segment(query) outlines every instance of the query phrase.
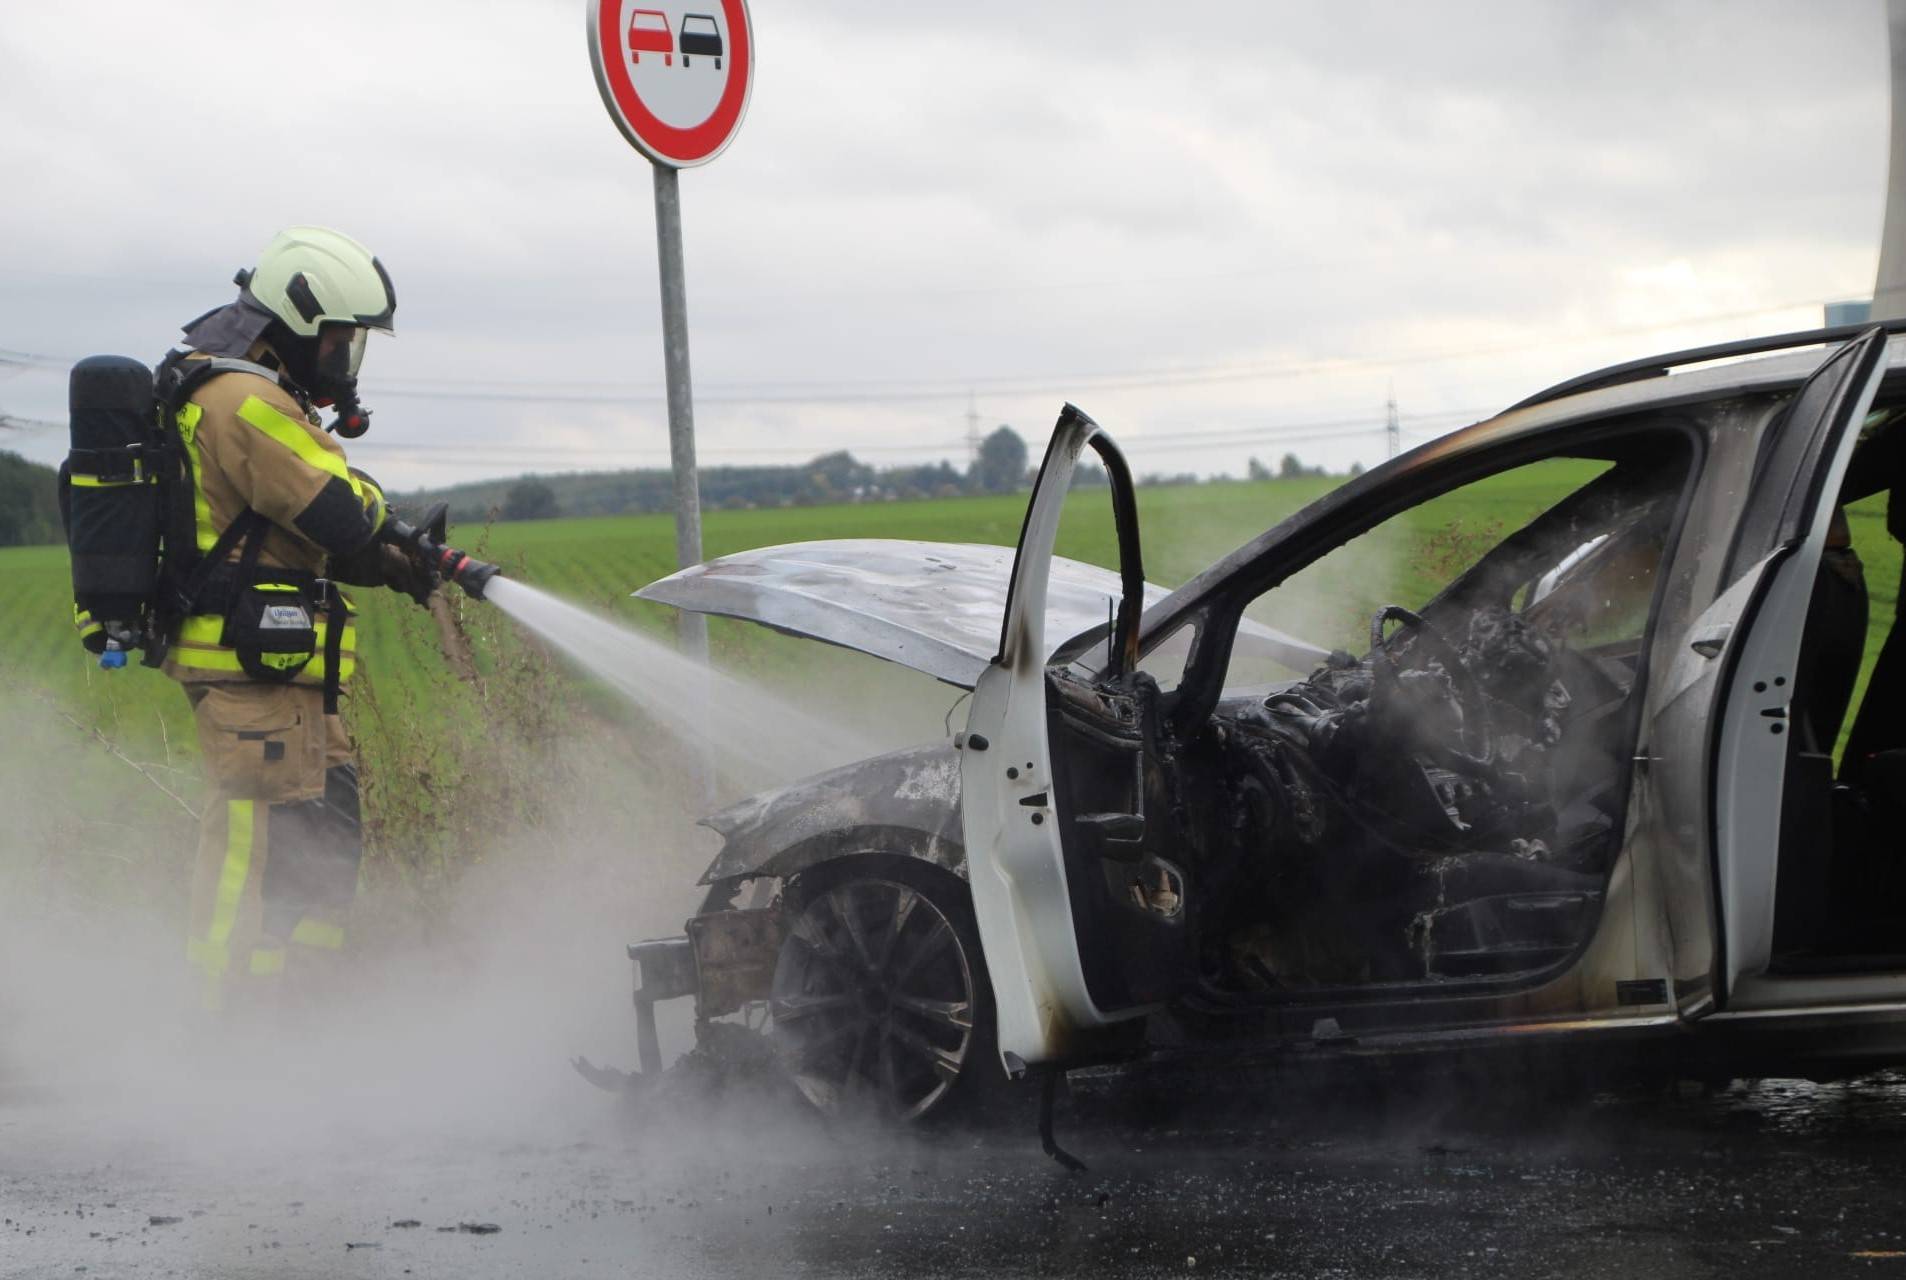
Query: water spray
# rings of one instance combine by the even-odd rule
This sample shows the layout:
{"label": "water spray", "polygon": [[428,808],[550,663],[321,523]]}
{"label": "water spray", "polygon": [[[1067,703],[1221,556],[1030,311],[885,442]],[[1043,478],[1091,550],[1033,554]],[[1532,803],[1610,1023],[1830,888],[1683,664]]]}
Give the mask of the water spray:
{"label": "water spray", "polygon": [[414,560],[461,586],[470,597],[482,601],[488,582],[500,572],[499,566],[479,560],[456,548],[446,545],[447,504],[440,502],[429,508],[415,526],[393,515],[387,517],[378,536],[402,550]]}

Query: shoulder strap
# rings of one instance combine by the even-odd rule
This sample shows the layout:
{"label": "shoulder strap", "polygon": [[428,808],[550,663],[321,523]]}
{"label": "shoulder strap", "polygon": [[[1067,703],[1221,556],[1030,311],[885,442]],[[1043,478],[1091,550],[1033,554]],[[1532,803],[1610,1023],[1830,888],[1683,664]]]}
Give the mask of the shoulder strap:
{"label": "shoulder strap", "polygon": [[169,513],[162,577],[166,596],[162,611],[169,623],[192,613],[213,575],[243,541],[261,542],[266,523],[263,517],[247,508],[221,533],[215,543],[201,555],[196,548],[194,477],[176,419],[196,389],[211,377],[228,372],[248,372],[276,381],[276,373],[260,365],[237,358],[188,359],[185,351],[173,349],[154,373],[160,440],[171,461],[161,472],[168,490],[162,499]]}
{"label": "shoulder strap", "polygon": [[277,385],[283,385],[278,372],[264,365],[234,357],[218,357],[200,360],[187,359],[187,352],[174,348],[162,362],[155,377],[156,393],[167,415],[176,414],[203,383],[212,377],[225,373],[242,372],[265,378]]}
{"label": "shoulder strap", "polygon": [[179,587],[173,605],[180,617],[189,616],[197,606],[213,576],[242,542],[247,544],[246,567],[254,562],[269,524],[261,514],[247,508],[224,530],[211,548],[198,559]]}

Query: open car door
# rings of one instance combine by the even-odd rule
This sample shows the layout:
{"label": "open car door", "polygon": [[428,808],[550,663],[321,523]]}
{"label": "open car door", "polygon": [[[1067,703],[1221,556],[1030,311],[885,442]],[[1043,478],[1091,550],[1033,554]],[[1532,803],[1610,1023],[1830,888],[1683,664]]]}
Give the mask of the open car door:
{"label": "open car door", "polygon": [[1887,335],[1877,327],[1832,353],[1802,388],[1762,448],[1739,524],[1731,563],[1746,567],[1726,596],[1741,605],[1739,622],[1706,638],[1714,654],[1724,656],[1718,738],[1712,763],[1720,932],[1716,993],[1723,1008],[1741,1011],[1787,1005],[1906,996],[1906,977],[1846,984],[1779,976],[1773,972],[1777,938],[1820,909],[1819,895],[1804,890],[1823,885],[1833,840],[1828,800],[1833,743],[1802,742],[1802,645],[1835,505],[1857,434],[1886,370]]}
{"label": "open car door", "polygon": [[[1187,966],[1186,877],[1163,844],[1166,822],[1154,752],[1155,686],[1134,672],[1144,584],[1132,481],[1121,452],[1087,415],[1068,404],[1059,419],[1036,480],[1016,554],[997,654],[979,677],[961,746],[962,814],[967,862],[981,940],[994,991],[1000,1052],[1009,1072],[1103,1050],[1119,1025],[1158,1006],[1177,989]],[[1110,481],[1121,587],[1104,648],[1104,669],[1088,674],[1058,658],[1049,667],[1046,598],[1058,526],[1075,465],[1086,447],[1100,455]]]}

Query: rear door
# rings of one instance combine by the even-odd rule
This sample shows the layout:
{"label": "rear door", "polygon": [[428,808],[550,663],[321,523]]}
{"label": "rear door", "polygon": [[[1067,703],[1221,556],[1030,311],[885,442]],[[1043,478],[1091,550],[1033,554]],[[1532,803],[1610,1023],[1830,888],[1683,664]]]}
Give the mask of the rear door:
{"label": "rear door", "polygon": [[[1133,680],[1143,587],[1134,496],[1128,468],[1114,443],[1082,411],[1066,406],[1041,464],[1015,558],[997,654],[978,679],[961,748],[962,814],[970,883],[996,1002],[999,1046],[1008,1069],[1105,1056],[1119,1026],[1161,1004],[1180,984],[1188,956],[1185,874],[1160,848],[1164,826],[1152,732],[1154,709],[1144,679]],[[1084,675],[1080,664],[1048,666],[1047,595],[1056,535],[1075,464],[1087,447],[1098,453],[1108,473],[1120,561],[1120,598],[1109,601],[1102,670]]]}
{"label": "rear door", "polygon": [[[1794,748],[1795,688],[1809,608],[1835,505],[1860,425],[1870,408],[1886,368],[1886,333],[1876,328],[1839,349],[1810,377],[1763,448],[1737,529],[1732,563],[1747,566],[1727,595],[1740,603],[1739,623],[1709,641],[1726,656],[1712,769],[1716,866],[1721,925],[1716,961],[1720,999],[1725,1008],[1744,1009],[1852,998],[1856,993],[1831,982],[1783,980],[1768,973],[1774,955],[1777,885],[1783,844],[1805,843],[1822,861],[1830,855],[1831,836],[1824,809],[1825,779],[1805,776]],[[1891,991],[1869,990],[1874,997],[1906,993],[1906,978],[1892,980]],[[1796,898],[1784,897],[1790,912]]]}

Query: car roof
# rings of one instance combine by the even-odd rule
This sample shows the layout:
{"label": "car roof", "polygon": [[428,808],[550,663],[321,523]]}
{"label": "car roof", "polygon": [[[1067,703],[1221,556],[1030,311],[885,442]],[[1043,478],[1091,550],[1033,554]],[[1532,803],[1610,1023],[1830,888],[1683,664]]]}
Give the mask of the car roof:
{"label": "car roof", "polygon": [[1140,627],[1143,639],[1177,627],[1216,587],[1283,538],[1297,521],[1311,519],[1323,508],[1336,509],[1361,503],[1369,492],[1405,475],[1457,456],[1536,436],[1586,420],[1623,415],[1644,409],[1782,391],[1799,386],[1825,359],[1818,347],[1840,344],[1880,326],[1888,331],[1887,367],[1889,375],[1906,367],[1906,319],[1779,335],[1670,353],[1608,367],[1555,385],[1493,416],[1433,439],[1352,479],[1219,559],[1146,610]]}

